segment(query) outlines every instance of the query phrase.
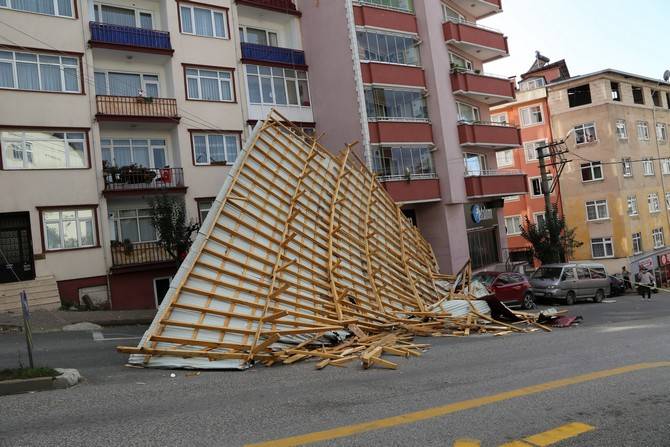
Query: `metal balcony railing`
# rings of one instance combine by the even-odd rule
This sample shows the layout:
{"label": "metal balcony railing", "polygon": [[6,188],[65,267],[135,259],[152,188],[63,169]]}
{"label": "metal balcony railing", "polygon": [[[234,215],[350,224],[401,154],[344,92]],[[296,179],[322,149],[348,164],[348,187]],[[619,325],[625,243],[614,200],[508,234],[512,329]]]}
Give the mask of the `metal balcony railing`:
{"label": "metal balcony railing", "polygon": [[264,61],[299,66],[304,66],[306,63],[304,51],[300,50],[249,43],[241,42],[242,58],[245,59]]}
{"label": "metal balcony railing", "polygon": [[104,192],[117,191],[148,190],[154,189],[161,190],[184,187],[183,168],[146,168],[139,166],[132,165],[118,168],[108,166],[103,168],[104,186]]}
{"label": "metal balcony railing", "polygon": [[515,169],[485,169],[481,170],[465,170],[465,177],[496,176],[505,176],[524,175],[523,171]]}
{"label": "metal balcony railing", "polygon": [[172,51],[169,32],[139,28],[97,22],[90,22],[91,40],[94,43],[113,44],[127,46]]}
{"label": "metal balcony railing", "polygon": [[178,116],[176,99],[172,98],[154,98],[115,96],[98,95],[96,99],[98,115],[111,116],[136,117],[154,118],[173,119],[178,120]]}
{"label": "metal balcony railing", "polygon": [[165,249],[160,246],[158,242],[149,242],[111,241],[112,267],[159,263],[174,261]]}

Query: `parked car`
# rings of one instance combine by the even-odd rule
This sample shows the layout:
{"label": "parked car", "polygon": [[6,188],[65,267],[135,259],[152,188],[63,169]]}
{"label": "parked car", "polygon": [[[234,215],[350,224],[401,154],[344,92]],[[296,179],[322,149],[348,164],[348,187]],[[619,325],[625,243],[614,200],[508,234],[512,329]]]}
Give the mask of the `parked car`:
{"label": "parked car", "polygon": [[611,290],[609,296],[611,297],[620,295],[625,294],[626,290],[625,282],[620,274],[617,274],[609,276],[610,286]]}
{"label": "parked car", "polygon": [[536,298],[542,298],[565,300],[566,304],[571,305],[577,301],[591,299],[595,302],[602,302],[603,298],[610,294],[611,287],[605,267],[601,264],[589,263],[572,263],[568,264],[549,264],[541,267],[529,278],[533,293]]}
{"label": "parked car", "polygon": [[534,298],[530,284],[526,278],[521,274],[513,272],[500,272],[486,271],[476,273],[473,277],[473,281],[478,281],[484,285],[493,294],[495,294],[496,298],[507,305],[520,306],[525,309],[530,309],[534,307]]}

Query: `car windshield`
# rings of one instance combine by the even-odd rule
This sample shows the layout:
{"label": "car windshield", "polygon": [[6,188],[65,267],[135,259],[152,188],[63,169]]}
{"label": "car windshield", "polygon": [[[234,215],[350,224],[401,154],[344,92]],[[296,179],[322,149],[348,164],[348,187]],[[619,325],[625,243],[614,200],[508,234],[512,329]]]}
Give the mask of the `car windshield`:
{"label": "car windshield", "polygon": [[484,273],[478,273],[473,276],[473,280],[482,283],[487,286],[491,285],[494,281],[496,279],[497,275],[490,274]]}
{"label": "car windshield", "polygon": [[556,280],[560,277],[562,269],[561,267],[541,267],[533,274],[532,278],[537,279],[547,279]]}

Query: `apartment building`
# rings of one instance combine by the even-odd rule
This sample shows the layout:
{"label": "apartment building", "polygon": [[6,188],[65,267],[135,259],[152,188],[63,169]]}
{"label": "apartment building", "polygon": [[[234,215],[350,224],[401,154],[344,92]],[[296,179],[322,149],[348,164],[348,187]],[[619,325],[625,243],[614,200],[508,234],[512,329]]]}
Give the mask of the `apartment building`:
{"label": "apartment building", "polygon": [[0,189],[7,192],[0,204],[0,249],[5,259],[0,260],[0,283],[22,282],[30,296],[41,297],[39,288],[31,295],[30,288],[52,283],[64,303],[79,303],[83,295],[110,301],[112,309],[153,308],[160,302],[176,269],[174,261],[159,247],[148,209],[150,199],[164,193],[184,201],[189,219],[199,221],[206,215],[252,125],[274,106],[290,119],[314,128],[307,71],[300,30],[300,14],[291,0],[210,0],[203,2],[155,0],[115,0],[108,2],[67,0],[1,1],[0,6],[0,147]]}
{"label": "apartment building", "polygon": [[610,69],[551,83],[547,87],[547,102],[550,109],[554,135],[561,136],[571,133],[567,140],[571,161],[566,167],[560,179],[565,216],[570,226],[576,227],[576,238],[585,244],[574,252],[574,260],[596,260],[605,264],[611,272],[619,271],[623,265],[635,272],[641,267],[665,269],[670,260],[670,249],[667,244],[670,228],[670,192],[667,182],[670,171],[670,150],[667,127],[670,122],[670,84],[655,79]]}
{"label": "apartment building", "polygon": [[342,148],[346,142],[358,141],[354,153],[364,159],[408,217],[412,218],[431,244],[443,272],[456,271],[469,257],[478,269],[505,261],[507,255],[503,215],[503,197],[527,193],[527,176],[521,172],[497,169],[496,152],[520,146],[519,129],[504,123],[490,122],[489,106],[515,100],[514,86],[508,79],[487,74],[482,70],[485,63],[508,55],[507,40],[501,32],[481,25],[476,21],[501,11],[501,0],[353,0],[333,1],[301,0],[298,5],[301,12],[304,43],[310,62],[310,83],[314,94],[317,134],[325,133],[321,140],[328,147]]}
{"label": "apartment building", "polygon": [[[528,71],[520,75],[520,80],[516,88],[516,101],[491,108],[491,121],[507,123],[520,127],[522,147],[496,152],[497,166],[501,169],[518,169],[528,176],[528,194],[504,197],[504,217],[510,260],[516,262],[527,262],[532,265],[538,262],[533,258],[529,243],[521,236],[521,229],[527,219],[539,226],[543,225],[545,214],[545,206],[538,160],[537,148],[545,145],[554,140],[551,127],[551,116],[547,101],[547,84],[569,78],[570,74],[564,59],[550,64],[549,59],[536,52],[535,60]],[[557,183],[551,195],[551,202],[556,204],[562,214],[560,184]],[[556,166],[548,166],[552,182],[556,175]]]}

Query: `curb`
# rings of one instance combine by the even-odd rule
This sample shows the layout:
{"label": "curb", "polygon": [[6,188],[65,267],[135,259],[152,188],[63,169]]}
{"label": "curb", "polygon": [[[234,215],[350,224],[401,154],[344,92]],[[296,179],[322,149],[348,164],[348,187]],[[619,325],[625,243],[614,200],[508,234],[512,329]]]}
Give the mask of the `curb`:
{"label": "curb", "polygon": [[79,372],[75,369],[66,369],[56,368],[57,371],[61,372],[61,376],[51,377],[42,377],[26,379],[18,379],[14,380],[0,381],[0,396],[12,395],[26,393],[59,389],[65,389],[76,385],[81,379]]}

